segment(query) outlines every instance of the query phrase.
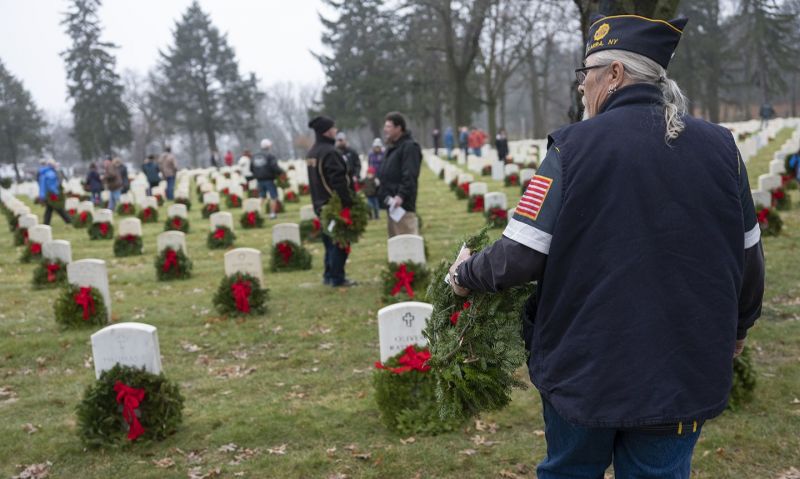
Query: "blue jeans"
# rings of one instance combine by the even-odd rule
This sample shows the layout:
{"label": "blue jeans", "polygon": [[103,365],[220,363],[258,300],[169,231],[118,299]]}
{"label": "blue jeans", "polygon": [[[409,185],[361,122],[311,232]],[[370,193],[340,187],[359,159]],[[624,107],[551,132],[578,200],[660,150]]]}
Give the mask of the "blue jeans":
{"label": "blue jeans", "polygon": [[167,186],[166,189],[166,196],[168,200],[173,200],[174,198],[174,194],[175,176],[166,177]]}
{"label": "blue jeans", "polygon": [[121,190],[112,190],[114,191],[109,191],[109,204],[108,209],[115,211],[116,205],[120,203]]}
{"label": "blue jeans", "polygon": [[681,436],[675,433],[661,435],[639,431],[608,428],[586,428],[572,425],[560,416],[546,399],[542,398],[547,446],[547,457],[537,466],[537,478],[542,479],[603,479],[605,471],[613,461],[616,479],[681,479],[690,477],[692,453],[701,431],[700,424],[693,433],[693,423],[684,424]]}
{"label": "blue jeans", "polygon": [[270,199],[274,200],[277,199],[277,188],[275,184],[274,180],[258,180],[259,196],[262,198],[266,198],[267,194],[269,194]]}
{"label": "blue jeans", "polygon": [[371,212],[371,218],[373,214],[375,219],[379,219],[379,215],[380,207],[379,200],[377,196],[370,196],[366,198]]}
{"label": "blue jeans", "polygon": [[338,286],[345,282],[345,265],[348,255],[347,251],[338,247],[329,236],[323,233],[322,238],[325,250],[324,265],[324,273],[323,277],[324,283],[333,286]]}

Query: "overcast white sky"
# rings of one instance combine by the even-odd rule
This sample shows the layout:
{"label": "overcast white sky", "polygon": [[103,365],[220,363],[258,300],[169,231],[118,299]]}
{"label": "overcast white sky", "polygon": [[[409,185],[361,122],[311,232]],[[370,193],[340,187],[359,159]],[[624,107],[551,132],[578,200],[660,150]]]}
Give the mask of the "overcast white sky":
{"label": "overcast white sky", "polygon": [[[280,81],[293,81],[305,83],[321,83],[325,80],[321,68],[309,51],[321,51],[319,12],[325,9],[319,0],[200,0],[201,7],[211,15],[213,24],[222,32],[227,32],[229,44],[235,49],[242,73],[254,71],[264,86]],[[20,79],[32,94],[39,107],[53,113],[67,112],[65,69],[59,53],[70,45],[60,21],[69,4],[68,0],[0,0],[0,57],[10,72]],[[172,28],[193,0],[104,0],[99,15],[104,31],[103,38],[120,46],[116,50],[118,73],[130,68],[144,74],[156,64],[159,49],[164,49],[172,43]]]}

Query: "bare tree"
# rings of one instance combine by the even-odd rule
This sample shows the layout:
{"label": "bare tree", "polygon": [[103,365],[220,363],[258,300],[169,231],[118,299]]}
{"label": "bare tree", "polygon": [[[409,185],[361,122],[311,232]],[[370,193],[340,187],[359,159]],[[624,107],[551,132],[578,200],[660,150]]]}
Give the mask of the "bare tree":
{"label": "bare tree", "polygon": [[132,115],[132,124],[133,142],[131,148],[132,159],[138,163],[142,163],[147,154],[152,152],[155,147],[154,143],[167,143],[167,137],[165,129],[153,103],[151,93],[153,88],[150,78],[131,70],[125,70],[122,75],[122,80],[125,87],[123,99]]}

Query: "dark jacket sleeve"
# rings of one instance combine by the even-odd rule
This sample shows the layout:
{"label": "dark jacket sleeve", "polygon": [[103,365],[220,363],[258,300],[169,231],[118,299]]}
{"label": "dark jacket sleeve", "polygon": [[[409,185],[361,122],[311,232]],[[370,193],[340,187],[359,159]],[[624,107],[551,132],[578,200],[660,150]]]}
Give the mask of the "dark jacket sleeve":
{"label": "dark jacket sleeve", "polygon": [[458,284],[472,291],[495,292],[541,279],[548,256],[504,236],[482,251],[472,256],[457,268]]}
{"label": "dark jacket sleeve", "polygon": [[762,244],[760,240],[756,245],[744,251],[744,273],[742,286],[739,297],[739,318],[737,330],[737,339],[743,339],[747,336],[747,331],[752,327],[761,314],[764,290],[765,270],[765,265]]}
{"label": "dark jacket sleeve", "polygon": [[346,163],[337,151],[332,151],[323,157],[323,174],[328,185],[333,191],[337,193],[341,200],[343,207],[348,208],[352,206],[352,198],[348,187],[347,170]]}
{"label": "dark jacket sleeve", "polygon": [[416,197],[417,183],[420,172],[421,158],[421,151],[419,147],[416,143],[408,142],[404,149],[401,159],[401,164],[402,176],[399,188],[397,194],[405,201]]}

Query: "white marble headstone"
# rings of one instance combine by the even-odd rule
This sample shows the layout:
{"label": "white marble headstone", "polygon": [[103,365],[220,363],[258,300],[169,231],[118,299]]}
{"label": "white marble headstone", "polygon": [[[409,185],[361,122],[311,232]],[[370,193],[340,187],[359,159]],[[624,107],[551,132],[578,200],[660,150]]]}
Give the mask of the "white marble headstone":
{"label": "white marble headstone", "polygon": [[536,170],[531,168],[527,168],[520,170],[519,174],[520,176],[520,184],[523,185],[535,176],[536,172]]}
{"label": "white marble headstone", "polygon": [[243,206],[244,212],[259,211],[261,206],[261,200],[258,198],[249,198],[243,201]]}
{"label": "white marble headstone", "polygon": [[205,192],[203,195],[203,203],[206,204],[219,204],[220,200],[220,196],[218,192],[214,192],[213,191],[209,192]]}
{"label": "white marble headstone", "polygon": [[133,198],[131,194],[125,193],[127,194],[122,194],[121,193],[119,202],[120,204],[124,204],[133,203]]}
{"label": "white marble headstone", "polygon": [[[145,197],[142,203],[142,208],[147,208],[149,207],[154,209],[158,209],[158,201],[156,197],[154,196],[147,196],[149,197]],[[155,196],[155,188],[153,188],[153,193]]]}
{"label": "white marble headstone", "polygon": [[47,242],[52,240],[52,228],[48,225],[38,225],[38,224],[28,228],[28,237],[30,241],[42,245]]}
{"label": "white marble headstone", "polygon": [[759,190],[766,191],[770,191],[781,186],[782,180],[779,175],[767,174],[763,174],[758,177]]}
{"label": "white marble headstone", "polygon": [[751,190],[753,202],[756,208],[770,207],[772,200],[771,193],[768,191],[755,190]]}
{"label": "white marble headstone", "polygon": [[301,243],[299,225],[294,223],[282,223],[274,226],[272,230],[272,242],[273,246],[283,241],[290,241],[300,245]]}
{"label": "white marble headstone", "polygon": [[387,240],[388,260],[391,263],[397,263],[412,262],[422,264],[426,263],[424,239],[420,236],[408,234],[400,234]]}
{"label": "white marble headstone", "polygon": [[93,223],[109,223],[113,222],[113,212],[109,209],[99,209],[94,212],[93,217]]}
{"label": "white marble headstone", "polygon": [[404,302],[384,307],[378,311],[378,316],[380,347],[380,360],[383,362],[403,351],[407,346],[412,344],[423,347],[427,346],[427,339],[423,336],[422,332],[433,311],[433,306],[427,303],[415,302]]}
{"label": "white marble headstone", "polygon": [[157,250],[159,254],[165,249],[168,248],[175,250],[181,249],[184,254],[188,255],[186,244],[185,233],[178,231],[167,231],[157,235]]}
{"label": "white marble headstone", "polygon": [[469,196],[485,195],[488,191],[488,185],[483,182],[471,182],[469,188]]}
{"label": "white marble headstone", "polygon": [[204,183],[200,185],[200,192],[204,194],[208,193],[213,191],[213,185],[210,183]]}
{"label": "white marble headstone", "polygon": [[137,218],[126,218],[121,220],[119,224],[119,235],[121,236],[132,235],[142,237],[142,230],[141,221]]}
{"label": "white marble headstone", "polygon": [[104,328],[91,336],[92,349],[96,375],[98,380],[102,372],[112,368],[117,364],[145,369],[149,373],[160,374],[162,370],[161,358],[157,333],[157,329],[153,326],[141,323],[130,322],[111,325]]}
{"label": "white marble headstone", "polygon": [[42,254],[44,258],[51,260],[58,260],[66,264],[72,263],[71,246],[67,240],[53,240],[44,243],[42,247]]}
{"label": "white marble headstone", "polygon": [[224,267],[226,276],[230,276],[238,272],[249,274],[257,278],[264,288],[263,271],[261,253],[259,250],[251,248],[236,248],[225,253],[224,258]]}
{"label": "white marble headstone", "polygon": [[111,320],[111,297],[109,287],[109,283],[105,261],[97,259],[84,259],[73,262],[70,262],[67,266],[67,277],[70,284],[82,287],[92,287],[97,289],[102,294],[107,312],[107,319]]}
{"label": "white marble headstone", "polygon": [[94,204],[90,201],[82,201],[84,202],[80,202],[77,208],[77,212],[80,213],[85,211],[91,214],[93,214],[94,210]]}
{"label": "white marble headstone", "polygon": [[178,203],[169,206],[167,216],[170,218],[177,216],[183,219],[187,219],[188,213],[186,205]]}
{"label": "white marble headstone", "polygon": [[217,212],[209,215],[210,227],[210,231],[214,231],[218,226],[224,226],[228,227],[233,232],[233,218],[231,213],[227,212]]}
{"label": "white marble headstone", "polygon": [[460,173],[457,178],[457,183],[460,185],[466,183],[471,183],[475,180],[474,179],[473,175],[470,174]]}
{"label": "white marble headstone", "polygon": [[312,205],[305,205],[300,208],[300,220],[303,221],[313,220],[316,216],[314,209]]}
{"label": "white marble headstone", "polygon": [[776,175],[783,175],[785,172],[785,164],[783,160],[772,160],[769,164],[769,173]]}
{"label": "white marble headstone", "polygon": [[504,177],[504,163],[500,162],[492,162],[492,179],[495,181],[503,181]]}
{"label": "white marble headstone", "polygon": [[23,228],[29,229],[34,226],[38,224],[38,217],[34,214],[24,214],[19,217],[18,222],[18,227]]}
{"label": "white marble headstone", "polygon": [[77,198],[73,197],[69,197],[65,198],[65,211],[76,210],[77,212],[80,202]]}
{"label": "white marble headstone", "polygon": [[484,195],[484,206],[487,211],[493,208],[500,208],[506,210],[508,207],[506,194],[501,192],[491,192]]}
{"label": "white marble headstone", "polygon": [[518,165],[516,164],[510,163],[512,164],[506,164],[504,168],[504,172],[505,176],[508,176],[512,174],[519,174],[520,169]]}

